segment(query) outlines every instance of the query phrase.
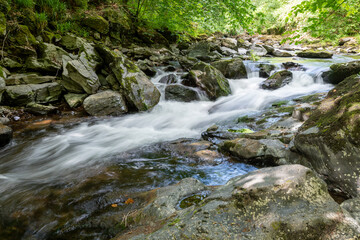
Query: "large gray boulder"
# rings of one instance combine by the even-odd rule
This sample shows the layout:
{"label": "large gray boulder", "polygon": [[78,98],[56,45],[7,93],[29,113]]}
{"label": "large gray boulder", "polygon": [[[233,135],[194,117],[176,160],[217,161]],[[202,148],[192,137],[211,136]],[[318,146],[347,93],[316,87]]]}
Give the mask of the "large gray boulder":
{"label": "large gray boulder", "polygon": [[125,100],[124,100],[122,95],[119,93],[114,91],[108,90],[90,96],[85,99],[83,103],[84,108],[86,112],[93,116],[104,116],[108,115],[117,116],[125,113],[128,111]]}
{"label": "large gray boulder", "polygon": [[247,78],[247,71],[242,59],[238,59],[234,58],[233,59],[227,60],[221,60],[211,63],[212,67],[213,66],[221,72],[226,78],[233,79]]}
{"label": "large gray boulder", "polygon": [[274,90],[282,87],[290,83],[292,79],[292,72],[291,72],[287,70],[283,70],[275,73],[266,80],[265,81],[261,83],[260,87],[263,89],[269,89]]}
{"label": "large gray boulder", "polygon": [[62,93],[62,86],[57,83],[46,83],[42,84],[32,84],[24,85],[6,86],[5,88],[4,99],[5,103],[14,106],[24,106],[31,102],[42,103],[48,103],[58,101]]}
{"label": "large gray boulder", "polygon": [[299,52],[297,54],[298,57],[309,58],[332,58],[333,54],[329,52],[325,51],[311,50],[307,50]]}
{"label": "large gray boulder", "polygon": [[186,80],[182,83],[188,86],[197,87],[202,90],[206,92],[210,100],[214,100],[220,97],[225,96],[231,94],[231,89],[228,81],[221,72],[214,67],[210,65],[203,62],[200,62],[195,65],[189,73]]}
{"label": "large gray boulder", "polygon": [[304,124],[295,138],[295,146],[297,150],[307,158],[312,168],[325,178],[334,187],[340,188],[349,195],[355,197],[360,195],[360,184],[359,180],[360,172],[360,128],[359,113],[360,77],[357,75],[353,75],[342,82],[333,90],[329,92],[327,96]]}
{"label": "large gray boulder", "polygon": [[346,78],[352,75],[357,74],[360,72],[360,61],[353,61],[351,62],[334,64],[330,66],[330,71],[326,72],[322,75],[324,82],[332,83],[333,84],[337,84],[344,80]]}
{"label": "large gray boulder", "polygon": [[265,56],[268,52],[262,45],[254,44],[256,45],[252,45],[249,50],[248,52],[260,57]]}
{"label": "large gray boulder", "polygon": [[194,90],[185,86],[179,85],[170,85],[165,88],[165,99],[168,100],[178,101],[185,102],[189,102],[193,101],[200,100],[198,93]]}
{"label": "large gray boulder", "polygon": [[[326,184],[309,169],[300,165],[286,165],[278,167],[261,169],[232,179],[226,184],[216,189],[200,203],[176,212],[173,206],[176,200],[181,203],[184,199],[183,192],[191,196],[204,190],[202,186],[194,180],[187,180],[194,187],[180,188],[184,184],[180,184],[157,190],[154,201],[143,212],[144,219],[150,219],[146,216],[151,215],[158,219],[163,219],[167,222],[158,230],[148,235],[142,234],[130,239],[154,239],[158,240],[167,239],[252,239],[256,240],[279,239],[308,240],[313,239],[347,239],[354,238],[360,234],[360,228],[357,222],[332,199],[327,190]],[[166,221],[169,216],[174,216],[170,220]],[[173,204],[168,204],[168,200]]]}

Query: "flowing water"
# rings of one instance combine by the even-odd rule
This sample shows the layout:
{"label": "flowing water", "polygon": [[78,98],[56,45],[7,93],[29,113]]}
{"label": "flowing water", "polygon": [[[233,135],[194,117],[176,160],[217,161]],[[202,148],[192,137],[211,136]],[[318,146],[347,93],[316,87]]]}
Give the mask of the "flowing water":
{"label": "flowing water", "polygon": [[[229,178],[254,170],[256,168],[240,163],[223,162],[215,166],[202,166],[187,164],[183,162],[174,162],[172,158],[165,156],[156,156],[125,158],[122,153],[132,149],[136,149],[156,143],[183,138],[199,138],[202,132],[215,123],[230,121],[240,116],[261,114],[273,102],[330,90],[333,86],[323,83],[320,74],[325,71],[335,62],[342,62],[351,61],[350,58],[336,56],[331,60],[307,60],[301,59],[291,60],[305,66],[306,71],[293,71],[293,82],[277,90],[271,91],[260,89],[259,85],[264,79],[259,77],[257,64],[246,62],[249,79],[243,79],[231,80],[232,95],[221,98],[214,102],[207,101],[203,93],[199,91],[202,101],[186,103],[167,101],[162,97],[160,103],[150,112],[132,114],[119,117],[91,119],[79,124],[70,124],[56,125],[46,129],[21,134],[15,138],[11,144],[0,150],[0,203],[4,207],[16,198],[21,199],[30,198],[49,187],[61,184],[65,186],[73,181],[80,180],[92,175],[115,162],[121,176],[117,180],[117,188],[138,189],[148,189],[173,183],[185,177],[195,177],[210,185],[224,184]],[[168,74],[159,69],[158,74],[151,80],[156,84],[163,94],[165,85],[158,82],[162,77]],[[280,68],[281,63],[290,60],[287,58],[269,58],[264,60],[276,65]]]}

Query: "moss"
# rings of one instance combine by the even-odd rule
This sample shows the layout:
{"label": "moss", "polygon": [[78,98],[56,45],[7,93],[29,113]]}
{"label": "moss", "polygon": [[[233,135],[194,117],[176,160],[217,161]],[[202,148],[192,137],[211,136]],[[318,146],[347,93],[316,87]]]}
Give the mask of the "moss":
{"label": "moss", "polygon": [[180,222],[180,218],[178,218],[174,219],[170,224],[169,222],[168,226],[173,226]]}
{"label": "moss", "polygon": [[92,15],[94,16],[89,16],[84,19],[82,23],[86,26],[87,26],[101,33],[106,34],[109,32],[109,23],[102,17],[98,15]]}
{"label": "moss", "polygon": [[251,118],[246,115],[246,116],[241,117],[237,119],[237,123],[247,123],[254,122],[255,120],[255,118]]}
{"label": "moss", "polygon": [[256,122],[257,125],[259,125],[263,124],[267,122],[267,118],[264,118]]}
{"label": "moss", "polygon": [[247,134],[249,133],[253,133],[255,132],[250,129],[244,128],[242,129],[228,129],[229,132],[238,133],[243,133]]}
{"label": "moss", "polygon": [[12,35],[10,39],[14,42],[21,46],[24,46],[35,45],[37,42],[35,38],[31,33],[28,27],[24,25],[19,25],[14,34],[15,35]]}
{"label": "moss", "polygon": [[280,107],[284,105],[288,104],[289,101],[280,101],[272,103],[272,106],[275,107]]}
{"label": "moss", "polygon": [[295,107],[290,106],[288,107],[281,107],[276,110],[280,113],[292,113],[294,111]]}
{"label": "moss", "polygon": [[322,93],[316,93],[318,94],[314,94],[302,97],[295,99],[294,100],[294,101],[304,103],[310,103],[318,101],[322,99],[323,99],[323,95],[325,94]]}

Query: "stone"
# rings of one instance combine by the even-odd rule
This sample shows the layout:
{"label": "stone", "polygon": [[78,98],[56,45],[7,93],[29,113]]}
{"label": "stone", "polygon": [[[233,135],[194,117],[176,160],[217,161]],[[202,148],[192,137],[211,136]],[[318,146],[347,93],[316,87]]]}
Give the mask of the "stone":
{"label": "stone", "polygon": [[275,70],[276,68],[276,66],[271,64],[267,64],[261,63],[259,66],[259,76],[263,78],[267,78],[270,77],[271,72]]}
{"label": "stone", "polygon": [[252,45],[249,50],[248,53],[253,54],[260,57],[264,56],[268,53],[266,49],[261,45],[255,44],[256,45]]}
{"label": "stone", "polygon": [[181,57],[178,57],[179,64],[180,64],[182,68],[186,70],[189,70],[198,62],[200,61],[198,59],[184,56],[179,56]]}
{"label": "stone", "polygon": [[53,82],[57,79],[56,78],[55,76],[39,76],[38,74],[32,73],[26,73],[24,74],[14,74],[5,79],[6,85],[8,86],[24,84],[39,84],[44,83]]}
{"label": "stone", "polygon": [[217,98],[231,94],[231,89],[228,81],[221,72],[214,67],[210,65],[203,62],[200,62],[195,65],[189,73],[186,80],[182,82],[185,86],[197,87],[202,90],[206,92],[207,95],[210,100],[216,100]]}
{"label": "stone", "polygon": [[222,60],[211,63],[211,65],[215,67],[217,69],[227,78],[232,79],[236,79],[247,78],[247,71],[242,59],[232,58],[234,59],[226,60]]}
{"label": "stone", "polygon": [[136,64],[142,72],[143,71],[147,76],[152,77],[154,77],[155,76],[157,72],[155,68],[149,65],[146,61],[140,60],[136,63]]}
{"label": "stone", "polygon": [[360,61],[353,61],[351,62],[334,64],[330,66],[330,71],[323,73],[322,75],[324,82],[330,83],[333,84],[337,84],[339,83],[348,77],[352,75],[360,73]]}
{"label": "stone", "polygon": [[69,33],[67,33],[62,37],[60,42],[61,46],[62,46],[66,49],[72,51],[79,50],[82,45],[82,42],[80,38],[73,34]]}
{"label": "stone", "polygon": [[298,152],[307,158],[309,163],[313,169],[326,179],[335,188],[339,188],[350,196],[355,197],[359,196],[360,190],[360,182],[358,181],[360,173],[360,130],[359,111],[360,107],[359,103],[360,89],[360,79],[358,75],[353,75],[338,84],[336,88],[329,92],[327,96],[310,116],[310,118],[303,124],[295,138],[294,144]]}
{"label": "stone", "polygon": [[282,66],[287,70],[298,71],[302,71],[306,70],[302,65],[294,62],[284,62],[286,63],[282,63]]}
{"label": "stone", "polygon": [[27,104],[24,110],[27,112],[31,113],[35,115],[47,115],[53,113],[55,113],[58,109],[59,108],[49,105],[50,106],[40,104],[33,102]]}
{"label": "stone", "polygon": [[344,209],[348,211],[353,218],[360,224],[360,198],[352,198],[354,199],[349,199],[343,202],[342,202],[340,206]]}
{"label": "stone", "polygon": [[180,85],[170,85],[165,88],[165,99],[168,100],[185,102],[189,102],[193,101],[200,100],[198,93],[194,90],[188,87],[187,87]]}
{"label": "stone", "polygon": [[221,42],[222,46],[225,47],[235,50],[239,49],[238,48],[238,41],[236,39],[232,38],[224,38],[226,39],[222,39]]}
{"label": "stone", "polygon": [[220,53],[226,56],[233,56],[238,54],[238,51],[236,51],[230,48],[224,47],[220,47]]}
{"label": "stone", "polygon": [[10,123],[10,119],[6,117],[0,117],[0,124],[4,125],[8,125]]}
{"label": "stone", "polygon": [[47,103],[57,101],[60,97],[62,93],[62,87],[57,83],[45,83],[43,84],[30,84],[24,85],[6,86],[4,96],[4,101],[8,104],[12,106],[24,106],[31,102],[42,103]]}
{"label": "stone", "polygon": [[11,140],[13,136],[13,130],[9,127],[2,124],[0,124],[0,147],[2,147],[8,144]]}
{"label": "stone", "polygon": [[285,51],[277,50],[278,49],[274,50],[271,54],[276,57],[291,57],[294,56],[290,53]]}
{"label": "stone", "polygon": [[205,61],[205,62],[210,60],[209,53],[210,55],[210,43],[209,43],[205,41],[202,41],[191,45],[189,49],[188,57],[195,58],[199,59],[197,60]]}
{"label": "stone", "polygon": [[12,33],[9,39],[9,40],[17,45],[22,46],[31,46],[36,44],[37,42],[35,38],[31,33],[28,27],[24,25],[18,25],[18,28],[14,31],[12,31]]}
{"label": "stone", "polygon": [[72,108],[76,108],[82,105],[83,103],[83,102],[88,95],[86,94],[79,94],[69,93],[65,95],[64,96],[65,100],[71,109]]}
{"label": "stone", "polygon": [[[64,65],[63,76],[63,84],[65,88],[69,91],[74,93],[78,93],[85,92],[89,94],[93,94],[96,93],[100,86],[100,82],[98,77],[94,70],[85,59],[81,60],[72,60],[68,62]],[[81,87],[82,91],[79,92],[79,86]]]}
{"label": "stone", "polygon": [[265,168],[251,172],[247,174],[233,178],[224,185],[217,188],[210,193],[199,203],[177,211],[173,206],[181,201],[187,196],[194,196],[208,189],[193,179],[182,179],[188,183],[186,188],[183,183],[156,190],[153,202],[144,209],[140,216],[149,222],[155,219],[167,221],[160,229],[156,228],[150,235],[141,234],[129,239],[133,240],[146,239],[163,240],[171,238],[176,239],[296,239],[347,239],[356,238],[360,232],[359,224],[331,198],[327,190],[326,184],[310,169],[300,165],[286,165],[278,167]]}
{"label": "stone", "polygon": [[20,63],[12,59],[6,57],[1,61],[3,62],[1,62],[3,66],[9,69],[19,69],[23,67]]}
{"label": "stone", "polygon": [[84,108],[86,112],[90,115],[95,116],[106,116],[110,115],[112,116],[116,116],[129,112],[124,99],[122,95],[118,92],[116,92],[111,90],[107,90],[90,96],[85,99],[83,103]]}
{"label": "stone", "polygon": [[297,55],[298,57],[309,58],[332,58],[333,54],[329,52],[325,51],[308,50],[304,50],[306,51],[298,52]]}
{"label": "stone", "polygon": [[109,23],[102,17],[98,15],[92,15],[85,17],[82,22],[82,24],[91,28],[103,34],[107,34],[109,31]]}
{"label": "stone", "polygon": [[275,73],[266,80],[265,81],[261,83],[260,87],[263,89],[269,89],[274,90],[282,87],[290,83],[292,79],[292,72],[291,72],[287,70],[283,70]]}
{"label": "stone", "polygon": [[168,84],[177,83],[177,78],[175,74],[171,74],[167,75],[163,77],[159,80],[159,84],[160,83]]}

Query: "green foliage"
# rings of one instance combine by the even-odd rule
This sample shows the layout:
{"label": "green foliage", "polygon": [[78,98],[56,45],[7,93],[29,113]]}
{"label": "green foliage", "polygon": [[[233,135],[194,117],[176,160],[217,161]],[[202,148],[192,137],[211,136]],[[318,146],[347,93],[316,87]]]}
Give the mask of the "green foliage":
{"label": "green foliage", "polygon": [[36,21],[36,26],[39,32],[43,32],[47,25],[48,24],[47,17],[46,13],[35,13]]}
{"label": "green foliage", "polygon": [[260,57],[259,56],[255,54],[253,50],[250,50],[250,60],[254,62],[261,60],[260,59]]}
{"label": "green foliage", "polygon": [[34,7],[35,4],[33,0],[14,0],[14,4],[20,8],[30,8]]}
{"label": "green foliage", "polygon": [[65,21],[67,22],[57,23],[56,27],[58,32],[62,34],[68,32],[72,29],[72,25],[74,25],[69,21]]}

